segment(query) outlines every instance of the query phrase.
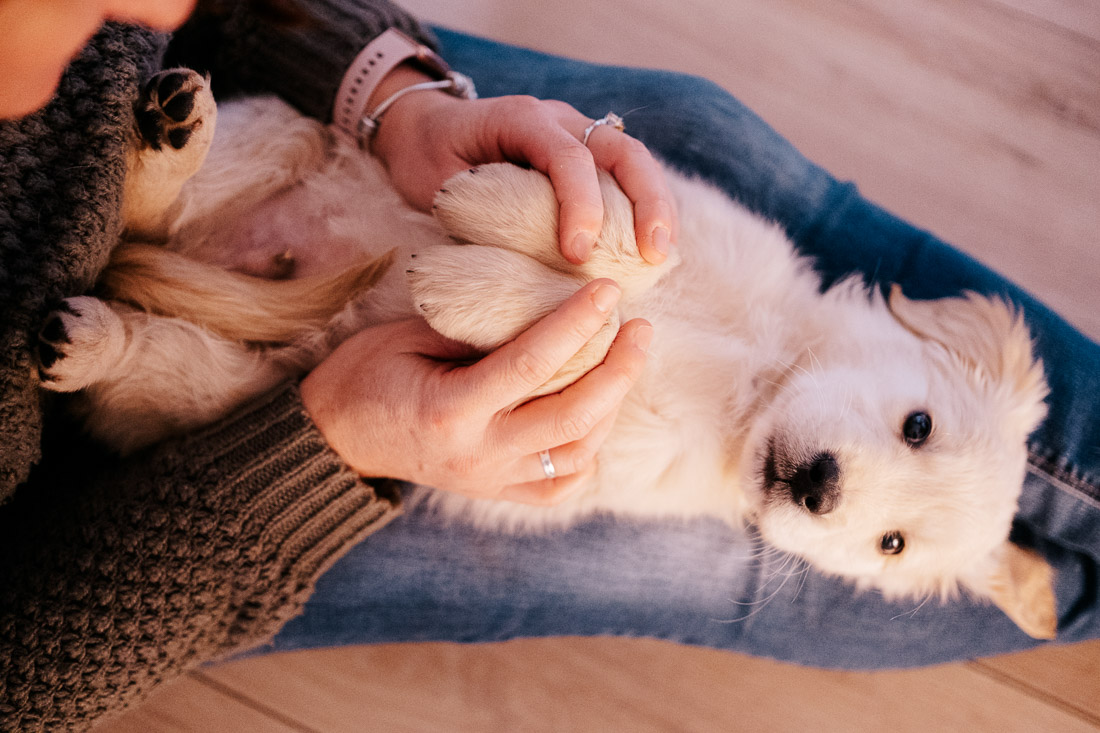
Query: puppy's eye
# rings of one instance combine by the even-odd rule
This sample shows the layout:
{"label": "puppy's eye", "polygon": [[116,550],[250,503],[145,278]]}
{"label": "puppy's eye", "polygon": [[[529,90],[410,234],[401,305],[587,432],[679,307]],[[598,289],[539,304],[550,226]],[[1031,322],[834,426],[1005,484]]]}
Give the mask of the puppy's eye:
{"label": "puppy's eye", "polygon": [[885,555],[896,555],[901,553],[905,547],[905,539],[901,532],[893,531],[883,535],[880,546],[881,552]]}
{"label": "puppy's eye", "polygon": [[902,427],[902,432],[905,442],[911,447],[918,447],[924,443],[932,432],[932,421],[931,417],[928,413],[921,411],[916,411],[909,414],[905,420]]}

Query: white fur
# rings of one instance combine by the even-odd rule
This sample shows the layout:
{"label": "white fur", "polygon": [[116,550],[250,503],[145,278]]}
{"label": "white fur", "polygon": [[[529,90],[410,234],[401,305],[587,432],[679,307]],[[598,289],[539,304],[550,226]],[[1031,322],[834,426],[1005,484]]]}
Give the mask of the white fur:
{"label": "white fur", "polygon": [[[971,297],[953,304],[958,311],[1000,308],[1003,347],[1028,353],[1008,376],[969,351],[957,334],[937,339],[891,311],[884,299],[849,280],[820,295],[818,279],[780,231],[701,182],[667,171],[682,223],[679,267],[646,265],[637,254],[629,201],[605,179],[608,220],[591,263],[573,269],[557,254],[557,204],[544,176],[509,166],[488,166],[454,177],[437,200],[437,221],[406,208],[377,163],[275,100],[253,99],[225,106],[207,164],[185,187],[167,229],[170,247],[196,258],[262,273],[274,256],[289,254],[299,275],[341,267],[364,253],[376,255],[397,247],[397,263],[379,285],[339,316],[331,331],[296,349],[257,351],[121,308],[131,338],[108,386],[89,393],[94,430],[124,447],[161,438],[165,429],[190,429],[269,387],[290,369],[306,369],[354,329],[420,312],[440,331],[488,349],[508,339],[592,277],[612,277],[625,286],[619,318],[646,317],[656,329],[647,364],[599,455],[599,470],[588,488],[558,507],[542,508],[468,499],[436,491],[429,499],[442,511],[482,525],[528,531],[566,525],[594,512],[656,517],[717,517],[732,524],[753,519],[769,543],[805,558],[820,569],[896,596],[950,596],[960,584],[983,596],[996,596],[991,579],[1004,576],[1006,538],[1025,470],[1025,438],[1042,417],[1045,388],[1031,356],[1026,330],[1001,304]],[[783,471],[828,450],[841,466],[841,497],[835,511],[816,516],[764,484],[763,467],[769,452]],[[899,433],[906,415],[919,408],[933,415],[934,434],[921,449],[908,446]],[[878,547],[884,532],[904,532],[906,552],[888,557]],[[159,328],[177,342],[139,352],[134,342]],[[599,361],[614,329],[609,327],[585,366]],[[254,381],[240,379],[251,368],[259,369]],[[117,438],[129,426],[141,433]],[[477,246],[449,244],[447,236]]]}

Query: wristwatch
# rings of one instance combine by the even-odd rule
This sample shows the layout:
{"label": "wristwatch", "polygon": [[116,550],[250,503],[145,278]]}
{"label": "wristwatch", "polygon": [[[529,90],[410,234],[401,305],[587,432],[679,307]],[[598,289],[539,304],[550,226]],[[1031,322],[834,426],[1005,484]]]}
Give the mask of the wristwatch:
{"label": "wristwatch", "polygon": [[[391,28],[372,40],[356,57],[345,74],[336,96],[333,111],[333,125],[364,148],[367,144],[385,110],[405,94],[420,90],[439,89],[456,96],[469,99],[477,97],[471,78],[451,69],[447,63],[430,48],[416,41],[397,29]],[[372,94],[383,78],[396,67],[408,61],[436,79],[402,88],[368,112],[366,106]]]}

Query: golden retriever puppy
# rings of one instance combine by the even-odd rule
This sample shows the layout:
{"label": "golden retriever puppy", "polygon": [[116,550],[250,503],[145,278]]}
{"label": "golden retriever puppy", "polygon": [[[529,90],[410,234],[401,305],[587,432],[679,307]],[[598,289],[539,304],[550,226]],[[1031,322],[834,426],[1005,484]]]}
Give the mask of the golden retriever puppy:
{"label": "golden retriever puppy", "polygon": [[[77,392],[90,432],[123,451],[201,426],[286,379],[300,376],[358,328],[419,314],[443,334],[487,351],[509,340],[593,277],[611,277],[624,288],[617,315],[540,393],[558,390],[600,362],[622,318],[646,317],[656,328],[645,372],[626,399],[588,487],[558,507],[537,508],[429,492],[439,511],[485,526],[525,532],[563,526],[596,512],[645,517],[716,517],[734,525],[752,521],[769,543],[831,573],[894,597],[950,598],[961,589],[997,603],[1026,633],[1052,638],[1056,620],[1050,568],[1041,558],[1007,541],[1025,472],[1025,439],[1044,417],[1045,382],[1022,319],[1002,302],[973,294],[939,301],[912,302],[895,289],[888,299],[851,278],[821,293],[819,279],[781,231],[707,185],[668,171],[682,220],[679,253],[662,266],[647,265],[637,252],[630,203],[609,177],[602,180],[607,218],[590,262],[573,267],[558,252],[556,199],[544,175],[505,164],[478,167],[455,176],[437,196],[433,218],[410,210],[390,186],[380,165],[318,123],[271,99],[250,99],[223,106],[214,136],[215,107],[203,80],[192,73],[166,72],[153,83],[142,135],[137,135],[125,205],[132,241],[120,245],[101,285],[107,299],[71,297],[42,332],[42,385],[51,390]],[[191,95],[194,104],[170,104],[179,94]]]}

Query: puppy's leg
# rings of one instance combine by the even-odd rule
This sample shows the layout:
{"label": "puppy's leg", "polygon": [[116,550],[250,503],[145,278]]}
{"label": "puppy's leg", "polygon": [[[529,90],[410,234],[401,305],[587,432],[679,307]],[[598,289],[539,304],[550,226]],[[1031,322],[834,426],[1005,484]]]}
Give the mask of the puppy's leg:
{"label": "puppy's leg", "polygon": [[[415,307],[435,330],[448,337],[488,352],[513,339],[537,320],[550,313],[580,287],[582,280],[548,268],[524,254],[504,249],[476,245],[460,246],[441,245],[429,248],[410,257],[407,273]],[[557,374],[531,396],[556,392],[601,362],[618,329],[619,319],[613,312],[608,322]]]}
{"label": "puppy's leg", "polygon": [[123,453],[208,424],[244,402],[268,390],[301,369],[301,353],[284,360],[276,352],[249,348],[244,344],[219,337],[187,321],[150,315],[118,304],[83,296],[69,299],[48,320],[40,336],[39,352],[42,387],[59,392],[81,392],[78,408],[90,433]]}
{"label": "puppy's leg", "polygon": [[490,164],[462,172],[449,179],[436,197],[433,211],[448,233],[458,241],[504,248],[527,255],[549,268],[576,275],[585,281],[601,277],[612,278],[623,288],[625,300],[645,290],[673,265],[671,261],[659,266],[647,264],[639,253],[635,236],[632,204],[609,175],[600,172],[600,185],[604,203],[604,219],[600,235],[588,260],[581,265],[572,265],[561,255],[558,234],[558,203],[549,179],[541,173],[506,164]]}
{"label": "puppy's leg", "polygon": [[40,377],[44,388],[59,392],[74,392],[107,378],[118,366],[129,345],[130,337],[121,317],[108,303],[92,297],[79,296],[67,299],[48,317],[40,333],[37,347]]}
{"label": "puppy's leg", "polygon": [[124,190],[123,215],[125,226],[132,234],[149,238],[164,238],[170,211],[184,183],[199,170],[205,158],[213,136],[217,114],[215,102],[207,80],[189,69],[173,69],[158,74],[147,83],[135,105],[135,126]]}
{"label": "puppy's leg", "polygon": [[[548,178],[540,173],[504,164],[491,164],[460,173],[448,180],[435,199],[434,213],[449,235],[468,246],[432,248],[409,270],[410,284],[416,304],[434,328],[451,337],[484,348],[496,348],[551,311],[588,280],[608,276],[621,286],[624,300],[645,290],[673,264],[654,267],[641,259],[634,234],[632,205],[611,178],[600,174],[606,212],[602,230],[589,260],[581,266],[571,264],[561,255],[558,240],[558,203]],[[616,312],[605,327],[539,393],[555,392],[602,361],[620,323]]]}

